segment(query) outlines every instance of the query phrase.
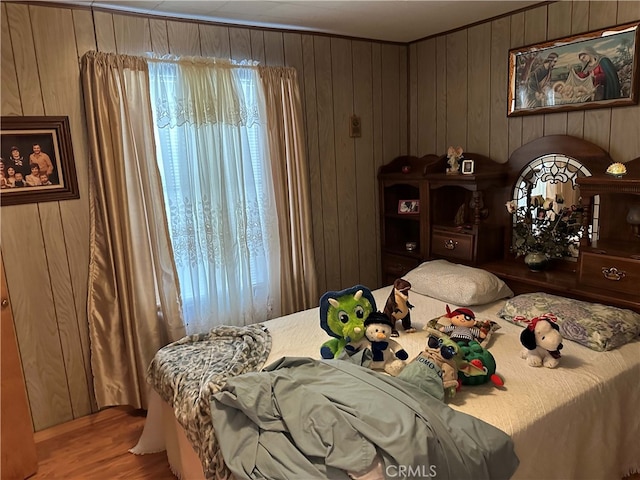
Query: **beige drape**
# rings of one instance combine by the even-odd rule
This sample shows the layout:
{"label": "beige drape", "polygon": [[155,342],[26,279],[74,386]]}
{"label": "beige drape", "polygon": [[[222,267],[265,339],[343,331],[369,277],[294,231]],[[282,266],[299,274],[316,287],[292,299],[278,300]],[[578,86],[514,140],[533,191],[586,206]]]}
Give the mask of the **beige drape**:
{"label": "beige drape", "polygon": [[281,248],[281,306],[283,315],[318,305],[317,282],[312,233],[309,179],[306,164],[301,101],[295,69],[286,67],[258,67],[263,84],[269,129],[269,148],[273,171]]}
{"label": "beige drape", "polygon": [[91,157],[90,168],[90,192],[91,224],[88,308],[91,344],[91,359],[98,407],[123,404],[146,409],[146,369],[158,349],[170,342],[184,336],[176,274],[164,207],[161,182],[155,156],[154,134],[149,92],[148,66],[144,58],[89,52],[83,56],[81,69]]}

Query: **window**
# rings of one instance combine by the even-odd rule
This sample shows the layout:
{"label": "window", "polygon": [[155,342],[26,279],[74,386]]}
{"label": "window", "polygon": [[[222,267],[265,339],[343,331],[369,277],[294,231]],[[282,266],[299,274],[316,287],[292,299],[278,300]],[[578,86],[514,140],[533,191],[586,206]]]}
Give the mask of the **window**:
{"label": "window", "polygon": [[207,330],[218,324],[242,325],[266,320],[277,307],[272,292],[279,292],[279,247],[265,125],[261,121],[260,86],[257,74],[253,68],[232,68],[203,64],[185,66],[176,62],[150,62],[151,90],[158,162],[161,175],[171,238],[183,301],[183,312],[189,333]]}

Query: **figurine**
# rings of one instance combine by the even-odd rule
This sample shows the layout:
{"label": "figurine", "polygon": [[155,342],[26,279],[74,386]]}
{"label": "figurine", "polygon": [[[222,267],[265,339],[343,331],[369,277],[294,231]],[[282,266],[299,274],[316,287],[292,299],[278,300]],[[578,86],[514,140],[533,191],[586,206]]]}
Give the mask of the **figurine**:
{"label": "figurine", "polygon": [[460,174],[460,169],[461,161],[463,157],[463,151],[462,147],[456,147],[450,146],[448,149],[447,156],[448,160],[447,163],[448,167],[446,171],[447,174]]}

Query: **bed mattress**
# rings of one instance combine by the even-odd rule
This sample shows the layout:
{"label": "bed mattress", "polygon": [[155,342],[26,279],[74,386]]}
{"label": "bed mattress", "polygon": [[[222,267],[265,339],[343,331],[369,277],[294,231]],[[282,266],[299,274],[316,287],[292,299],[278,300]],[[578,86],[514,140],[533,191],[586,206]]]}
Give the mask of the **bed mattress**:
{"label": "bed mattress", "polygon": [[[636,414],[640,401],[640,343],[637,339],[612,351],[598,352],[565,340],[559,367],[554,369],[530,367],[520,356],[522,348],[519,339],[521,328],[496,316],[505,301],[498,302],[472,308],[478,320],[494,320],[501,326],[493,335],[487,347],[496,360],[498,374],[504,379],[504,386],[499,388],[490,383],[477,386],[465,386],[447,403],[454,409],[481,419],[512,436],[520,463],[513,479],[619,479],[630,473],[640,471],[640,415]],[[320,358],[320,346],[330,337],[320,328],[318,307],[265,322],[272,339],[271,349],[265,365],[287,356]],[[444,314],[446,303],[414,293],[410,299],[414,307],[411,314],[416,333],[406,333],[401,330],[397,340],[412,358],[424,349],[428,333],[424,328],[428,321]],[[383,305],[389,293],[389,287],[373,291],[377,305]],[[136,453],[159,449],[144,441],[144,434]],[[161,424],[161,414],[154,413],[150,405],[148,423]],[[175,459],[171,464],[178,473],[185,467],[177,464],[187,461]]]}

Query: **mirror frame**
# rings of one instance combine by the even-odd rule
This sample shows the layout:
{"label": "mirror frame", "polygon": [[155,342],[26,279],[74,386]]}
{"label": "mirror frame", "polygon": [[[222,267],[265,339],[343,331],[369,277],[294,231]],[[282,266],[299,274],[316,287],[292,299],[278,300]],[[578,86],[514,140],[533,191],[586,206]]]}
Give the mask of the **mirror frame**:
{"label": "mirror frame", "polygon": [[[515,150],[511,155],[508,162],[508,196],[506,201],[512,200],[517,181],[531,162],[545,156],[554,155],[569,157],[579,162],[593,175],[603,173],[613,161],[607,152],[600,147],[586,140],[567,135],[549,135],[534,140]],[[506,219],[505,226],[505,233],[504,258],[512,258],[513,254],[509,251],[512,243],[512,217],[505,214]],[[591,212],[587,218],[591,219]]]}

